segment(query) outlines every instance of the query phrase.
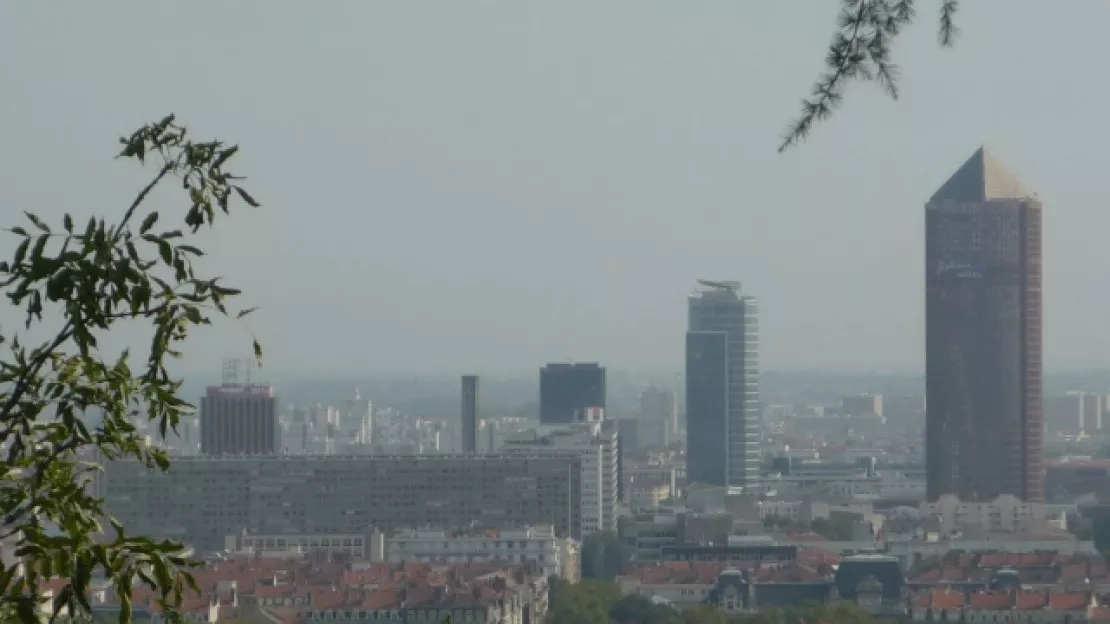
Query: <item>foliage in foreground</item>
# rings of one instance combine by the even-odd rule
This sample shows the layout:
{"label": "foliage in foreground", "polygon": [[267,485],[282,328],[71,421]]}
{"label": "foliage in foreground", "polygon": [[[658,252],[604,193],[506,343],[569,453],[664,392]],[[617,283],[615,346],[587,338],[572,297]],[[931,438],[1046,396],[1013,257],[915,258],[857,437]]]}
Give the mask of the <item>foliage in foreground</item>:
{"label": "foliage in foreground", "polygon": [[[118,222],[94,217],[82,224],[68,212],[57,225],[27,211],[25,223],[6,230],[16,238],[13,260],[0,263],[0,280],[11,305],[22,311],[24,329],[0,334],[0,343],[6,351],[0,362],[0,445],[8,465],[0,490],[1,538],[22,562],[0,567],[0,622],[85,619],[91,611],[87,592],[94,577],[104,577],[121,600],[120,622],[131,621],[131,587],[139,583],[152,589],[172,620],[188,589],[195,590],[182,544],[129,535],[121,524],[105,516],[103,502],[84,488],[105,459],[133,458],[161,471],[169,467],[166,453],[147,444],[134,425],[141,418],[155,423],[164,437],[192,407],[177,396],[181,383],[165,367],[193,326],[210,324],[209,316],[229,315],[227,303],[240,292],[194,270],[193,262],[203,251],[185,242],[203,226],[213,225],[219,212],[228,213],[234,203],[258,204],[224,168],[238,150],[219,141],[193,142],[172,115],[122,138],[119,157],[155,167],[152,177],[131,202],[121,206]],[[100,339],[127,326],[144,326],[151,336],[150,346],[137,356],[126,351],[117,357],[99,350]],[[162,215],[146,206],[153,192],[163,184],[179,187],[185,198],[182,214]],[[43,581],[55,577],[69,582],[51,598],[43,597]],[[254,342],[255,357],[261,358],[261,348]]]}
{"label": "foliage in foreground", "polygon": [[[826,71],[820,76],[811,89],[810,96],[803,100],[800,115],[788,128],[779,147],[780,152],[803,140],[817,122],[827,119],[842,100],[846,84],[853,80],[876,81],[894,100],[899,97],[898,68],[891,58],[891,45],[899,34],[914,21],[919,0],[841,0],[842,6],[838,16],[838,27],[826,55]],[[939,10],[938,38],[942,46],[951,46],[957,33],[954,18],[959,6],[959,0],[935,0]]]}
{"label": "foliage in foreground", "polygon": [[582,577],[587,579],[612,581],[622,572],[625,563],[629,557],[629,549],[615,532],[605,531],[589,535],[582,541],[581,554]]}

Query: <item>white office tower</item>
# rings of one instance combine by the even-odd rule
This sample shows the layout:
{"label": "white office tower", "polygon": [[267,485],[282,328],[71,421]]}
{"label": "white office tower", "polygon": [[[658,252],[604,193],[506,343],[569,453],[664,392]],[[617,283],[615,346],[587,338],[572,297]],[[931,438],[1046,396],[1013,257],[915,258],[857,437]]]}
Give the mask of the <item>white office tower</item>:
{"label": "white office tower", "polygon": [[370,452],[370,446],[372,442],[372,403],[369,399],[361,397],[359,389],[355,389],[353,397],[347,401],[340,414],[336,435],[336,446],[339,452],[360,454]]}
{"label": "white office tower", "polygon": [[619,443],[616,428],[603,427],[603,422],[580,422],[582,423],[548,425],[506,436],[500,451],[508,453],[519,452],[550,454],[573,454],[582,457],[581,497],[582,535],[602,531],[615,531],[619,480]]}

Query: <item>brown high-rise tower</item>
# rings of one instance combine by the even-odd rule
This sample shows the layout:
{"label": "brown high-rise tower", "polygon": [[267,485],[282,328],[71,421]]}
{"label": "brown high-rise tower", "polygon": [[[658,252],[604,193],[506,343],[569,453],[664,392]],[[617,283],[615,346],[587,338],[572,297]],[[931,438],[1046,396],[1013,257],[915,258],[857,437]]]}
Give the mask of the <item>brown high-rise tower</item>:
{"label": "brown high-rise tower", "polygon": [[926,205],[926,334],[927,422],[926,431],[927,495],[930,501],[949,493],[968,501],[986,501],[1007,493],[1027,501],[1043,501],[1042,312],[1042,214],[1040,201],[982,147],[936,193]]}

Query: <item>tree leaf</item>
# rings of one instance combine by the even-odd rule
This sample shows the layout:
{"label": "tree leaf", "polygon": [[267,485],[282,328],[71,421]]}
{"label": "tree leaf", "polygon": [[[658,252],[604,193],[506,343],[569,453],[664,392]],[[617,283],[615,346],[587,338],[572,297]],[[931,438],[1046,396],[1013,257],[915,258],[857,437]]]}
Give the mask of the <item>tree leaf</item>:
{"label": "tree leaf", "polygon": [[240,319],[252,313],[259,308],[256,306],[246,309],[242,310],[237,314],[236,319]]}
{"label": "tree leaf", "polygon": [[234,188],[237,193],[244,202],[253,207],[260,207],[261,204],[254,199],[250,194],[241,187],[235,186]]}
{"label": "tree leaf", "polygon": [[149,214],[143,221],[140,228],[140,234],[146,234],[154,226],[157,221],[159,217],[158,212],[154,211]]}
{"label": "tree leaf", "polygon": [[51,232],[50,228],[36,215],[25,210],[25,214],[32,223],[38,228],[46,234],[50,234]]}
{"label": "tree leaf", "polygon": [[257,363],[261,365],[263,357],[263,351],[261,346],[257,339],[253,339],[253,349],[255,358]]}

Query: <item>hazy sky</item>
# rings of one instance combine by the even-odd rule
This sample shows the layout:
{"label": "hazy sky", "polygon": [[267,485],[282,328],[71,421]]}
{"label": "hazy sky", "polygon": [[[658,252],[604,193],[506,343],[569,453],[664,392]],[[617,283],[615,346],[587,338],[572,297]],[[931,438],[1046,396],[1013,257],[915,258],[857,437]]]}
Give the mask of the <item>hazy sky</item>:
{"label": "hazy sky", "polygon": [[874,85],[854,84],[841,111],[798,149],[779,156],[775,143],[821,66],[838,4],[830,0],[416,1],[303,2],[261,0],[230,2],[0,2],[0,200],[9,221],[25,207],[60,219],[61,211],[119,213],[141,178],[112,157],[117,137],[172,110],[199,136],[218,135],[243,146],[236,165],[265,209],[240,212],[203,241],[214,253],[209,266],[246,290],[245,304],[262,306],[248,329],[230,324],[197,336],[188,352],[187,369],[218,371],[220,356],[247,355],[251,329],[265,344],[271,372],[310,376],[404,371],[528,373],[549,359],[597,360],[624,369],[681,369],[687,295],[696,277],[740,280],[760,301],[764,368],[915,371],[923,369],[923,202],[983,142],[1045,200],[1045,344],[1048,369],[1103,366],[1108,348],[1107,145],[1105,68],[1110,1],[1068,0],[1067,11],[1049,10],[1044,0],[972,0],[962,3],[958,47],[945,51],[936,46],[934,2],[921,1],[922,18],[896,49],[904,74],[902,100],[891,103]]}

